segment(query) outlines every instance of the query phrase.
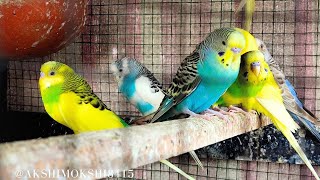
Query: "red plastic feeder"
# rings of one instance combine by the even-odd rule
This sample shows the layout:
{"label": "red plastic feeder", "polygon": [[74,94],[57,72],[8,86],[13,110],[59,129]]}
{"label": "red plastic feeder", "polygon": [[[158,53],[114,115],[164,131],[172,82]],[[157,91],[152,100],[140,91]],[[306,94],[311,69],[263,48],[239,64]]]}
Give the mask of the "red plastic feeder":
{"label": "red plastic feeder", "polygon": [[58,51],[74,40],[81,32],[85,24],[88,0],[5,0],[0,2],[0,56],[15,60],[27,59],[37,57],[45,56]]}

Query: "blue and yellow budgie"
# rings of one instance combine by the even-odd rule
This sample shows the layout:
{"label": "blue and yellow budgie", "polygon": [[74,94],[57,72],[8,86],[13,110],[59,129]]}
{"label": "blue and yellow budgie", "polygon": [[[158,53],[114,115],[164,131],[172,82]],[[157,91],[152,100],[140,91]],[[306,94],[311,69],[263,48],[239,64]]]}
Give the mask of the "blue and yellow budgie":
{"label": "blue and yellow budgie", "polygon": [[[39,86],[42,99],[46,112],[57,122],[68,127],[73,130],[76,134],[85,132],[129,127],[129,125],[113,112],[95,95],[87,82],[78,74],[74,72],[74,70],[65,64],[54,61],[45,62],[41,67],[40,72]],[[194,179],[172,164],[166,160],[159,161],[165,164],[184,176],[189,179]]]}
{"label": "blue and yellow budgie", "polygon": [[296,92],[293,86],[290,82],[285,76],[279,65],[271,55],[263,41],[257,38],[256,38],[259,48],[260,51],[264,54],[266,62],[267,62],[274,76],[277,83],[281,89],[282,91],[282,97],[284,101],[284,104],[286,108],[292,117],[297,123],[301,124],[305,127],[320,141],[320,134],[315,125],[319,125],[319,121],[314,114],[311,113],[303,104],[298,97]]}
{"label": "blue and yellow budgie", "polygon": [[241,64],[238,78],[230,87],[224,95],[218,100],[217,104],[222,106],[239,105],[243,108],[249,111],[254,110],[267,116],[271,119],[276,128],[281,131],[286,138],[317,179],[320,179],[303,151],[299,145],[293,134],[299,127],[298,125],[291,117],[284,106],[280,88],[279,88],[267,63],[265,62],[263,53],[259,51],[251,51],[241,56]]}
{"label": "blue and yellow budgie", "polygon": [[207,119],[208,115],[200,115],[196,113],[206,112],[212,115],[221,115],[224,117],[221,113],[208,109],[212,104],[216,102],[219,98],[236,79],[239,71],[240,61],[240,53],[245,46],[245,37],[233,28],[219,28],[210,33],[196,48],[191,55],[188,56],[184,59],[175,76],[172,83],[168,89],[166,95],[159,108],[150,122],[166,120],[171,117],[182,113]]}
{"label": "blue and yellow budgie", "polygon": [[[111,64],[110,69],[114,76],[118,84],[118,87],[120,91],[128,100],[131,103],[145,116],[151,115],[156,112],[159,107],[161,102],[165,95],[165,93],[160,83],[148,69],[142,64],[133,58],[126,57],[118,60]],[[203,166],[200,160],[194,151],[191,151],[190,154],[199,166],[203,169]]]}

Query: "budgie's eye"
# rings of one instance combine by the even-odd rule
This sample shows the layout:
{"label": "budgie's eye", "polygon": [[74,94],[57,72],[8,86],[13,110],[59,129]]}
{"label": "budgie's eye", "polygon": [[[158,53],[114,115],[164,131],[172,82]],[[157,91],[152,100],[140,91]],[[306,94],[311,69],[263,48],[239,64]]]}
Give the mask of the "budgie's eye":
{"label": "budgie's eye", "polygon": [[224,54],[224,52],[219,52],[218,54],[219,56],[223,56]]}
{"label": "budgie's eye", "polygon": [[119,72],[122,72],[124,70],[121,68],[120,67]]}
{"label": "budgie's eye", "polygon": [[261,51],[262,50],[264,49],[264,45],[262,43],[260,46]]}
{"label": "budgie's eye", "polygon": [[56,72],[52,71],[48,74],[51,76],[55,75],[55,73]]}
{"label": "budgie's eye", "polygon": [[225,41],[222,41],[222,44],[225,45],[226,45]]}

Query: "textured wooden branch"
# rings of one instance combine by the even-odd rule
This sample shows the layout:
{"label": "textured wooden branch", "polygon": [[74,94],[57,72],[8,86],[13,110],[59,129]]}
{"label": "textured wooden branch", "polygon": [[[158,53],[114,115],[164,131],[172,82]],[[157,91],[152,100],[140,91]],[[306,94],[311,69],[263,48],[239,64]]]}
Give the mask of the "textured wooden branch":
{"label": "textured wooden branch", "polygon": [[256,114],[250,114],[251,118],[247,119],[242,113],[236,113],[233,120],[231,116],[229,121],[221,120],[214,116],[211,121],[191,118],[187,119],[164,122],[113,130],[79,134],[80,135],[69,135],[17,142],[7,143],[0,145],[0,173],[2,178],[7,179],[15,179],[16,173],[18,171],[49,169],[102,169],[111,171],[122,170],[127,170],[182,154],[238,135],[261,127],[270,124],[269,120],[264,117],[261,121]]}

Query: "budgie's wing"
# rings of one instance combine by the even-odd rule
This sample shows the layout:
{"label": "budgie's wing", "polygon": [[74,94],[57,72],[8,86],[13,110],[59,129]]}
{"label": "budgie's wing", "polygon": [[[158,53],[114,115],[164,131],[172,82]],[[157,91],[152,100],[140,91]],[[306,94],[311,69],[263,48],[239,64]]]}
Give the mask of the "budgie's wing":
{"label": "budgie's wing", "polygon": [[289,90],[291,94],[294,98],[294,99],[298,106],[304,110],[305,112],[302,113],[306,113],[308,117],[309,116],[312,116],[316,122],[313,123],[318,123],[318,120],[316,116],[306,108],[304,106],[300,99],[299,99],[297,94],[293,86],[289,81],[290,80],[286,80],[285,82],[286,86]]}
{"label": "budgie's wing", "polygon": [[[79,102],[77,102],[79,106],[78,107],[78,113],[72,116],[78,116],[76,119],[87,121],[82,123],[85,124],[90,120],[92,121],[90,125],[95,129],[108,129],[112,127],[126,127],[129,125],[119,117],[100,100],[98,96],[94,94],[89,84],[83,79],[77,79],[78,85],[76,88],[72,87],[77,82],[70,82],[65,86],[70,86],[70,94],[75,94],[78,98]],[[65,104],[72,103],[70,102],[62,102]],[[68,106],[71,107],[76,107],[74,106]]]}
{"label": "budgie's wing", "polygon": [[282,91],[282,96],[284,104],[287,110],[315,124],[319,123],[316,117],[308,110],[304,107],[300,100],[297,96],[297,94],[294,89],[294,88],[289,81],[285,79],[285,75],[282,72],[282,71],[277,68],[277,63],[273,60],[274,61],[270,61],[270,68],[272,72],[277,83],[278,84]]}
{"label": "budgie's wing", "polygon": [[[271,99],[261,98],[262,97],[258,97],[256,98],[260,105],[264,107],[272,116],[276,117],[279,122],[275,123],[280,126],[287,126],[290,130],[291,132],[295,132],[296,129],[300,127],[293,121],[291,117],[287,112],[284,106],[281,104]],[[263,113],[265,113],[264,111]],[[267,112],[266,114],[268,114]]]}
{"label": "budgie's wing", "polygon": [[306,119],[296,115],[295,113],[288,111],[292,118],[300,125],[301,125],[301,124],[311,132],[314,136],[314,138],[315,136],[320,143],[320,134],[317,130],[316,126],[313,123]]}
{"label": "budgie's wing", "polygon": [[197,68],[197,64],[199,60],[200,56],[198,52],[194,51],[192,54],[185,58],[178,70],[176,75],[173,80],[172,84],[170,86],[167,91],[167,95],[164,98],[160,106],[151,121],[152,122],[156,121],[157,120],[161,117],[174,106],[178,104],[191,94],[196,88],[199,84],[201,80],[201,79],[198,75]]}
{"label": "budgie's wing", "polygon": [[303,106],[299,106],[301,103],[297,96],[293,96],[290,91],[289,87],[286,84],[284,87],[284,95],[285,93],[284,99],[284,103],[287,110],[292,112],[299,116],[307,119],[311,122],[315,124],[318,124],[317,118],[308,110],[306,112],[306,108]]}
{"label": "budgie's wing", "polygon": [[[287,80],[279,65],[271,55],[263,41],[257,38],[256,39],[257,43],[259,47],[259,50],[264,54],[266,62],[267,62],[272,72],[277,83],[281,89],[282,91],[282,96],[286,109],[296,115],[302,118],[293,118],[295,119],[306,125],[311,123],[315,124],[319,124],[318,119],[309,110],[304,107],[300,99],[299,99],[295,90],[291,83]],[[316,130],[314,129],[309,129],[310,126],[306,126],[310,131],[311,132],[316,132]],[[303,119],[309,121],[307,122],[301,122]],[[316,135],[313,133],[317,138],[318,134]]]}
{"label": "budgie's wing", "polygon": [[151,80],[151,88],[155,91],[157,92],[159,89],[163,94],[164,92],[163,88],[161,84],[154,76],[150,71],[147,71],[143,74]]}

